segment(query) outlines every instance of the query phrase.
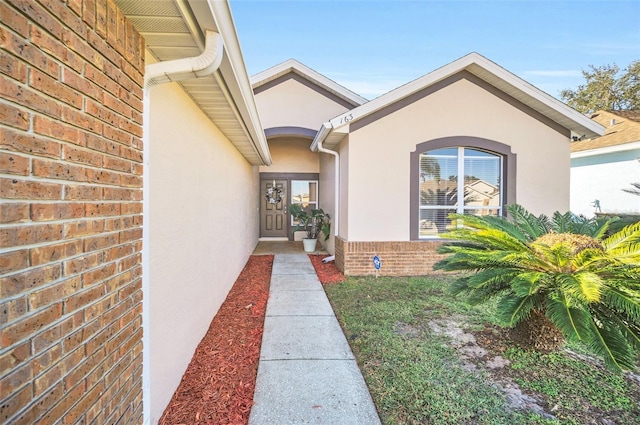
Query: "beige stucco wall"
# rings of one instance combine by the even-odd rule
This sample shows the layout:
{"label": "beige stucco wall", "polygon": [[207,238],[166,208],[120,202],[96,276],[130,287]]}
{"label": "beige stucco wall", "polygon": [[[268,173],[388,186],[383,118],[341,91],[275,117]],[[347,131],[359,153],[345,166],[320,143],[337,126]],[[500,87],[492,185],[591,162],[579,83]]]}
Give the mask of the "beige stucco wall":
{"label": "beige stucco wall", "polygon": [[277,85],[257,93],[255,97],[262,125],[264,129],[283,127],[300,127],[315,130],[319,129],[322,123],[345,112],[347,108],[335,102],[321,93],[293,79],[289,79]]}
{"label": "beige stucco wall", "polygon": [[256,244],[258,235],[258,180],[257,167],[252,167],[225,137],[192,102],[176,83],[154,87],[150,93],[149,135],[145,147],[149,154],[148,210],[144,210],[145,218],[144,231],[148,232],[149,268],[149,289],[145,295],[144,308],[150,316],[145,329],[149,343],[144,348],[150,352],[150,363],[144,366],[150,377],[151,423],[156,423],[174,392],[198,344]]}
{"label": "beige stucco wall", "polygon": [[347,239],[351,241],[405,241],[410,239],[410,152],[415,151],[416,145],[429,140],[452,136],[472,136],[494,140],[511,146],[517,156],[517,201],[536,214],[544,213],[549,214],[556,210],[566,211],[569,207],[569,177],[570,163],[568,138],[478,86],[466,80],[460,80],[403,108],[349,134],[348,179],[345,185],[349,198],[346,214],[348,222]]}
{"label": "beige stucco wall", "polygon": [[320,168],[318,153],[312,152],[310,147],[312,140],[306,138],[286,137],[278,137],[280,138],[269,139],[268,143],[272,159],[272,166],[260,166],[258,171],[263,172],[300,173],[318,173]]}
{"label": "beige stucco wall", "polygon": [[328,240],[322,242],[329,253],[334,254],[334,238],[336,222],[337,221],[339,227],[339,218],[336,220],[335,211],[335,157],[332,155],[324,153],[319,153],[320,163],[319,186],[319,206],[327,213],[331,216],[331,234]]}

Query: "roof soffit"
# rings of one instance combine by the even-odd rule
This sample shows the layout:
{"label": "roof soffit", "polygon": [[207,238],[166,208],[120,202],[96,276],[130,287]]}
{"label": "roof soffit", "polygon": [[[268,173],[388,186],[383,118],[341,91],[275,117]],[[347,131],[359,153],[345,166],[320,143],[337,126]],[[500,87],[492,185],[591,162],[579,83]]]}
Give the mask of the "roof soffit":
{"label": "roof soffit", "polygon": [[252,165],[270,164],[271,160],[266,139],[262,130],[230,13],[226,2],[216,2],[197,0],[115,0],[122,13],[128,18],[145,39],[147,49],[159,62],[197,56],[204,50],[204,31],[209,30],[222,34],[224,42],[224,56],[219,69],[209,76],[178,83],[208,117]]}

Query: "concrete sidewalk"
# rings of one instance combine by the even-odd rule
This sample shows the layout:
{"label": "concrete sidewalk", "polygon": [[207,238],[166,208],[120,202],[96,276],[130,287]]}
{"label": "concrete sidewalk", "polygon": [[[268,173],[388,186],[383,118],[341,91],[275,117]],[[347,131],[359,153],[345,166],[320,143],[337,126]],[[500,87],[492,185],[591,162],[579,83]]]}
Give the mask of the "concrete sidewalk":
{"label": "concrete sidewalk", "polygon": [[301,424],[336,425],[341,424],[380,424],[379,418],[361,373],[307,254],[302,253],[275,255],[254,399],[255,403],[250,414],[249,425],[276,424],[280,425]]}

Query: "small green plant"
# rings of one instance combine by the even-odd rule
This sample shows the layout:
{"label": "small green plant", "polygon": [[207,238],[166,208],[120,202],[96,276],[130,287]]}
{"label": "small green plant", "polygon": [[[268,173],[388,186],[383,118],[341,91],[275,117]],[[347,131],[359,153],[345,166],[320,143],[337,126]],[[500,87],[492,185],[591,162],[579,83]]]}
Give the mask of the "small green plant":
{"label": "small green plant", "polygon": [[[608,222],[587,219],[573,215],[556,213],[551,220],[543,215],[536,217],[520,206],[514,205],[507,208],[511,219],[503,217],[452,215],[451,219],[458,220],[464,224],[441,236],[453,240],[440,247],[440,253],[452,254],[437,263],[434,268],[449,271],[473,271],[454,280],[450,288],[453,294],[468,293],[470,303],[477,304],[498,297],[497,309],[504,322],[511,326],[536,322],[525,328],[527,332],[560,330],[568,339],[582,341],[595,353],[604,358],[606,364],[614,370],[634,368],[635,352],[640,351],[640,223],[629,225],[619,232],[605,238]],[[534,341],[545,337],[541,334],[529,339]]]}
{"label": "small green plant", "polygon": [[310,212],[306,211],[300,204],[292,204],[289,210],[294,219],[297,221],[294,232],[301,229],[306,232],[307,239],[318,239],[321,232],[324,236],[324,241],[328,240],[330,233],[330,215],[326,213],[321,209],[311,209]]}

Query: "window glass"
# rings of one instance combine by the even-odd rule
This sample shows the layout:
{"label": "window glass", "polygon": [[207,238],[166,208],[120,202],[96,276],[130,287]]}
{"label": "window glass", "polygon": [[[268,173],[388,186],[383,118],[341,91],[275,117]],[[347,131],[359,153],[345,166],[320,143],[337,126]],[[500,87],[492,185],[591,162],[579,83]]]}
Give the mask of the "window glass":
{"label": "window glass", "polygon": [[[310,211],[318,208],[318,189],[317,191],[318,181],[302,180],[291,180],[291,204],[300,204],[305,210]],[[296,225],[298,222],[291,217],[291,221],[292,225]]]}
{"label": "window glass", "polygon": [[[452,223],[448,217],[450,213],[481,215],[500,215],[502,211],[501,181],[502,159],[499,155],[471,148],[458,147],[439,149],[426,152],[420,155],[420,169],[419,238],[437,237],[441,233],[448,231]],[[461,192],[463,195],[462,200],[458,199]]]}

